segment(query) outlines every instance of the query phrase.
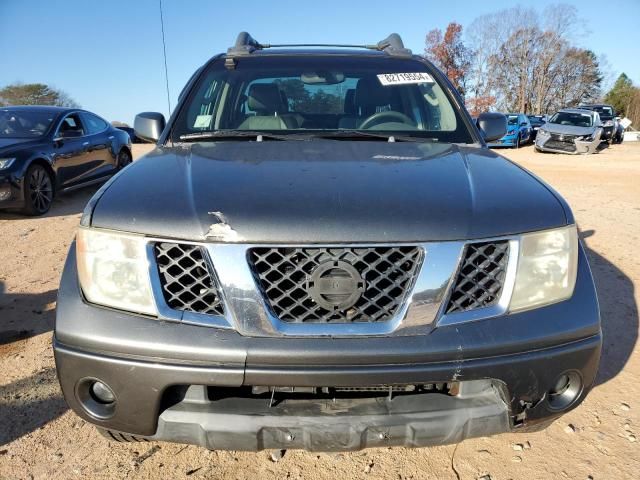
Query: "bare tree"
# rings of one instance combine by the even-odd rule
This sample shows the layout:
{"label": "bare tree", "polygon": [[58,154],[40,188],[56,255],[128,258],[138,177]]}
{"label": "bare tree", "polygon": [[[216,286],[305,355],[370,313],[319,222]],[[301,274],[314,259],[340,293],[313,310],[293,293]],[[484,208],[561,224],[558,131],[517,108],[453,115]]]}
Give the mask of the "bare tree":
{"label": "bare tree", "polygon": [[577,36],[578,17],[575,7],[565,4],[550,5],[540,17],[531,9],[517,7],[482,16],[475,20],[468,28],[466,39],[473,48],[473,61],[470,69],[469,82],[472,96],[467,98],[467,104],[475,109],[496,107],[503,110],[540,114],[567,105],[597,97],[602,81],[602,75],[598,60],[592,53],[573,47],[571,40]]}

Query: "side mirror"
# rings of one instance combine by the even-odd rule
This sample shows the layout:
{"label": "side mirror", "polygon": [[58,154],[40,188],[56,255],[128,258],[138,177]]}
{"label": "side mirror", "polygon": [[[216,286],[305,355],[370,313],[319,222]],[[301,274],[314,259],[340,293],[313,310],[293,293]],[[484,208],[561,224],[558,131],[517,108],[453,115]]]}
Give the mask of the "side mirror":
{"label": "side mirror", "polygon": [[520,126],[527,126],[527,122],[522,122],[521,121]]}
{"label": "side mirror", "polygon": [[507,131],[507,117],[501,113],[493,112],[486,112],[479,115],[477,122],[477,125],[482,134],[485,141],[490,142],[503,137]]}
{"label": "side mirror", "polygon": [[136,136],[144,141],[151,143],[155,143],[160,138],[161,134],[164,129],[166,124],[164,116],[160,113],[156,112],[144,112],[136,115],[134,122],[134,131]]}

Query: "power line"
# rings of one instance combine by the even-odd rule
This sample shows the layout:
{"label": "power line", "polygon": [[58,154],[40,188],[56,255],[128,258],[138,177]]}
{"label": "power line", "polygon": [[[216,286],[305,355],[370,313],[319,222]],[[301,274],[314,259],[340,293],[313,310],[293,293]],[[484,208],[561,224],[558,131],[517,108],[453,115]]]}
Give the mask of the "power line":
{"label": "power line", "polygon": [[171,115],[171,106],[169,88],[168,72],[167,63],[166,48],[164,26],[163,17],[162,0],[159,0],[160,16],[162,36],[163,50],[164,60],[165,78],[166,82],[167,104],[168,102],[169,115]]}

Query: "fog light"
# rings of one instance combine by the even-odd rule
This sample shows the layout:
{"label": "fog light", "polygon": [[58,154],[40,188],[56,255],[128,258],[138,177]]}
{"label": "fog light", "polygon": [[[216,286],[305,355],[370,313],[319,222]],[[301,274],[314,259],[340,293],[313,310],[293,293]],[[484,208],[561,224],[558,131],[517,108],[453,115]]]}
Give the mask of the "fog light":
{"label": "fog light", "polygon": [[564,373],[558,377],[554,386],[548,393],[548,404],[551,409],[556,410],[562,410],[567,408],[575,402],[582,392],[582,380],[580,375],[574,371]]}
{"label": "fog light", "polygon": [[11,192],[10,188],[0,188],[0,201],[4,201],[9,199],[11,196]]}
{"label": "fog light", "polygon": [[77,382],[75,393],[79,403],[90,416],[100,419],[106,419],[112,417],[115,413],[117,406],[117,400],[114,391],[105,383],[96,378],[86,377]]}
{"label": "fog light", "polygon": [[112,404],[115,400],[115,396],[109,387],[100,381],[96,381],[91,387],[91,394],[94,399],[98,402],[104,404]]}

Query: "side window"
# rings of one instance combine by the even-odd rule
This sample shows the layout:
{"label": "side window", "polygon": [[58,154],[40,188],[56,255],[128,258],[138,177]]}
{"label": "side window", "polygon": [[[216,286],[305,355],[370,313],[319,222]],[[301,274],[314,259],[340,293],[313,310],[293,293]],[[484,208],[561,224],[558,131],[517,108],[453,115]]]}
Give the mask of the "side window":
{"label": "side window", "polygon": [[72,113],[74,114],[67,115],[59,126],[58,133],[59,136],[68,138],[71,137],[79,137],[85,135],[84,129],[78,113]]}
{"label": "side window", "polygon": [[108,125],[106,121],[95,115],[88,113],[83,113],[83,118],[88,134],[94,134],[99,133],[107,129]]}
{"label": "side window", "polygon": [[211,130],[215,125],[215,121],[214,114],[221,115],[226,112],[217,109],[223,84],[218,78],[213,77],[202,83],[199,89],[191,101],[188,112],[188,127],[190,131]]}

